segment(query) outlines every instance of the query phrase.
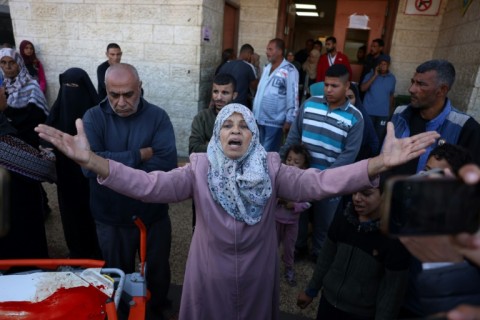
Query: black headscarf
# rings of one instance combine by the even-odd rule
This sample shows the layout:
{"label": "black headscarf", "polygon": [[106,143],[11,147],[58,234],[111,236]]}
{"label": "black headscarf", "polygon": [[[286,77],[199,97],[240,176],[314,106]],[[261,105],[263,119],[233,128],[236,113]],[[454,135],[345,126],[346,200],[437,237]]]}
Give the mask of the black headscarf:
{"label": "black headscarf", "polygon": [[95,88],[88,75],[83,69],[77,68],[71,68],[59,75],[60,87],[57,98],[52,107],[48,119],[45,123],[71,135],[76,134],[75,120],[83,117],[84,113],[90,108],[97,105],[100,101]]}

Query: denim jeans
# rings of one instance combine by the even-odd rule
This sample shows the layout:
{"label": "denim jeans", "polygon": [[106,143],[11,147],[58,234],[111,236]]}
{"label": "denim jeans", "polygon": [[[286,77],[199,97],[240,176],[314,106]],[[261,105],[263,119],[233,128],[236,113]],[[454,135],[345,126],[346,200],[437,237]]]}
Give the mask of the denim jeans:
{"label": "denim jeans", "polygon": [[283,128],[274,127],[261,125],[258,125],[259,131],[259,136],[260,144],[264,147],[267,152],[279,152],[282,143],[283,133]]}

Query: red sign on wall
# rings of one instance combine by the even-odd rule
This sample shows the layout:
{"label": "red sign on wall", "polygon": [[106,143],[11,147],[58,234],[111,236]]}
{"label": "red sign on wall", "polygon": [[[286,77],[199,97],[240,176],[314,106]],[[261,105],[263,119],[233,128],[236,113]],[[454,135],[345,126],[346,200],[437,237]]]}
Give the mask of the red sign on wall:
{"label": "red sign on wall", "polygon": [[414,15],[429,15],[433,16],[438,15],[439,10],[440,6],[441,0],[407,0],[405,10],[405,14]]}

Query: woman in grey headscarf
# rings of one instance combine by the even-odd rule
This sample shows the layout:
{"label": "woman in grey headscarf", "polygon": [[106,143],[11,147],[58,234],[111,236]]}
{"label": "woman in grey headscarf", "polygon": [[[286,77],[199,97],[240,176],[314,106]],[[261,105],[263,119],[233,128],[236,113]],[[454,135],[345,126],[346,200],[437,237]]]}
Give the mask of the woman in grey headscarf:
{"label": "woman in grey headscarf", "polygon": [[7,96],[6,105],[4,99],[0,100],[0,108],[7,117],[12,125],[17,131],[18,137],[35,147],[39,147],[39,142],[38,135],[35,134],[34,129],[39,123],[44,123],[48,114],[48,109],[45,97],[37,81],[30,76],[21,56],[16,50],[8,48],[4,48],[0,50],[0,66],[4,75],[4,89]]}
{"label": "woman in grey headscarf", "polygon": [[156,171],[148,173],[130,168],[114,161],[105,159],[90,151],[81,120],[77,120],[78,134],[74,137],[42,124],[35,130],[46,140],[87,169],[97,173],[101,184],[125,195],[147,202],[178,202],[193,197],[197,210],[197,222],[190,249],[185,274],[179,319],[279,319],[279,278],[275,216],[277,197],[294,201],[308,201],[332,196],[339,193],[347,193],[374,185],[373,179],[382,171],[420,155],[426,146],[433,143],[438,134],[431,132],[400,140],[395,139],[391,124],[383,155],[347,166],[320,171],[315,169],[304,170],[282,164],[278,153],[267,153],[259,143],[258,130],[253,114],[243,105],[231,104],[224,107],[217,116],[212,137],[209,143],[207,153],[191,154],[189,165],[167,172]]}

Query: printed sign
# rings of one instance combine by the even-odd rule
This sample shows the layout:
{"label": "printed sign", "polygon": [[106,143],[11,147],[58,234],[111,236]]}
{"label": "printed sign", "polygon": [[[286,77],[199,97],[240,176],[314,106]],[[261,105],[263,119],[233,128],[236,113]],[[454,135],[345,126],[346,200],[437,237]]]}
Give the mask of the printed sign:
{"label": "printed sign", "polygon": [[349,16],[349,24],[348,28],[355,29],[369,29],[368,25],[369,19],[370,18],[366,15],[358,15],[355,13]]}
{"label": "printed sign", "polygon": [[414,15],[429,15],[433,16],[437,15],[440,7],[441,0],[407,0],[406,4],[405,13],[405,14]]}

